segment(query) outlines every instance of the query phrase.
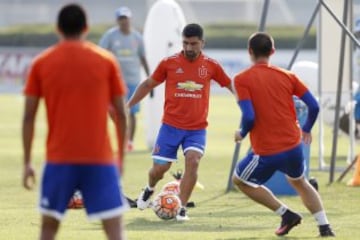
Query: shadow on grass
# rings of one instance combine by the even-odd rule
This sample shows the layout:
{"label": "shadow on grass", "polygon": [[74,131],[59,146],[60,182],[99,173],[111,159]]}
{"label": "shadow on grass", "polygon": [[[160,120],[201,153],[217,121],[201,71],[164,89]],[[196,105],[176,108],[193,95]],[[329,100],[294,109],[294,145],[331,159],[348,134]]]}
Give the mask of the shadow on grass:
{"label": "shadow on grass", "polygon": [[209,222],[207,217],[207,220],[199,219],[197,215],[193,214],[193,219],[187,222],[178,222],[175,220],[161,221],[163,220],[150,220],[146,218],[138,218],[131,222],[126,225],[126,229],[130,231],[147,231],[151,232],[160,230],[164,232],[224,232],[247,231],[252,231],[267,230],[272,231],[273,229],[266,226],[261,226],[257,225],[251,226],[247,226],[240,224],[227,224],[224,222]]}
{"label": "shadow on grass", "polygon": [[284,236],[280,237],[276,236],[272,237],[268,236],[270,237],[250,237],[232,238],[215,238],[215,240],[261,240],[280,240],[278,239],[285,240],[291,240],[308,239],[315,239],[312,237],[308,237],[298,236],[300,237],[292,236]]}

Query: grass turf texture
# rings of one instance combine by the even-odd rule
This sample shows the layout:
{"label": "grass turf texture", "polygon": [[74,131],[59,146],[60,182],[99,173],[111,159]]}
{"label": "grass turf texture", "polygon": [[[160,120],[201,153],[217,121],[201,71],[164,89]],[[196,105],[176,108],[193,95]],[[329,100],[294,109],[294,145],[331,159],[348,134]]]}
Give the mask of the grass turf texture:
{"label": "grass turf texture", "polygon": [[[201,161],[199,173],[199,181],[205,186],[205,190],[196,189],[193,194],[191,200],[196,202],[196,207],[189,210],[190,222],[178,223],[174,221],[162,221],[149,209],[141,212],[136,209],[129,210],[124,217],[125,228],[128,239],[146,239],[150,240],[167,239],[206,239],[280,239],[273,234],[280,222],[280,218],[264,207],[256,204],[240,193],[236,191],[224,194],[234,147],[233,138],[233,133],[239,122],[240,113],[235,102],[231,96],[217,95],[212,98],[210,108],[207,149],[205,156]],[[23,103],[22,97],[10,95],[0,95],[0,215],[0,239],[17,240],[37,238],[40,224],[38,211],[36,210],[39,189],[38,184],[34,191],[28,192],[21,187],[22,156],[20,131]],[[358,226],[360,219],[359,188],[346,187],[344,183],[337,183],[327,186],[328,178],[328,172],[317,171],[318,161],[317,137],[312,147],[311,170],[310,174],[318,179],[321,194],[330,220],[337,235],[337,239],[353,239],[360,235],[360,230]],[[144,143],[144,130],[140,114],[139,119],[139,126],[135,143],[135,151],[127,156],[123,181],[125,192],[129,197],[136,198],[146,182],[148,169],[151,165],[150,154]],[[99,222],[88,222],[83,210],[69,210],[60,229],[57,239],[77,240],[81,239],[94,240],[105,239]],[[303,223],[292,230],[288,236],[282,239],[317,239],[318,232],[315,221],[303,206],[299,197],[280,197],[289,206],[304,215]],[[33,154],[34,165],[37,171],[37,184],[40,180],[41,168],[43,161],[46,126],[44,112],[42,108],[37,118],[35,139]],[[348,140],[343,136],[339,136],[338,158],[337,165],[345,166],[345,159],[348,149]],[[331,128],[325,128],[325,143],[327,162],[331,151]],[[179,152],[179,163],[173,165],[171,172],[183,167],[183,158]],[[160,190],[161,186],[173,178],[168,173],[164,180],[160,182],[157,189]],[[248,139],[242,144],[241,157],[245,154],[248,147]],[[349,180],[352,172],[344,179]]]}

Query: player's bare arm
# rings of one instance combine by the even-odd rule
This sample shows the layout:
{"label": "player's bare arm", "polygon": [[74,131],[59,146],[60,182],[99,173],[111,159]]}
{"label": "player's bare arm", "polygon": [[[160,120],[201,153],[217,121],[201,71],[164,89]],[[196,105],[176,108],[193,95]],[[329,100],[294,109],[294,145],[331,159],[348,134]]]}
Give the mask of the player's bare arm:
{"label": "player's bare arm", "polygon": [[34,130],[35,118],[39,103],[39,97],[33,97],[27,96],[25,100],[25,108],[23,116],[22,136],[24,156],[24,165],[22,181],[23,187],[29,190],[33,188],[35,181],[35,172],[31,164],[31,150]]}
{"label": "player's bare arm", "polygon": [[232,88],[232,84],[228,84],[230,85],[225,86],[231,93],[235,93],[234,92]]}
{"label": "player's bare arm", "polygon": [[114,121],[116,125],[118,141],[118,150],[119,166],[121,172],[122,170],[124,158],[124,155],[126,143],[127,142],[125,138],[126,138],[127,134],[126,135],[127,123],[127,116],[124,97],[119,96],[114,98],[112,102],[113,106],[113,113],[115,116],[116,121]]}
{"label": "player's bare arm", "polygon": [[135,92],[128,102],[127,103],[127,107],[131,108],[133,106],[139,102],[148,94],[149,94],[151,90],[160,84],[162,83],[158,82],[151,78],[148,78],[148,79],[141,83],[137,88]]}
{"label": "player's bare arm", "polygon": [[150,74],[150,72],[148,64],[146,58],[142,56],[141,58],[140,56],[140,60],[146,74],[146,76],[149,76]]}

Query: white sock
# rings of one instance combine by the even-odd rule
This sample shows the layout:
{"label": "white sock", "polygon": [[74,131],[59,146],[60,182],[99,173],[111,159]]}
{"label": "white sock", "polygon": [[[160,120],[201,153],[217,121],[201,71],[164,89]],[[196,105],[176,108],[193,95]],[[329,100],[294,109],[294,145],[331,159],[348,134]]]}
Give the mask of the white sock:
{"label": "white sock", "polygon": [[283,205],[281,205],[275,212],[277,215],[282,216],[287,210],[288,209],[287,206]]}
{"label": "white sock", "polygon": [[151,191],[154,191],[155,187],[150,187],[148,184],[146,188]]}
{"label": "white sock", "polygon": [[313,215],[319,226],[322,225],[329,224],[327,217],[325,213],[325,211],[321,210],[323,211],[320,211],[316,213],[313,214]]}

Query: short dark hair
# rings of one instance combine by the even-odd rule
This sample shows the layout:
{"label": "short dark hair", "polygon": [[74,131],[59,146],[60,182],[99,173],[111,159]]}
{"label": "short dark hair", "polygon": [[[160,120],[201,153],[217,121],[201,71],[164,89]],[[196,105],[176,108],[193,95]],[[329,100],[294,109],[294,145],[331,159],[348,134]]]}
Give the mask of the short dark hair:
{"label": "short dark hair", "polygon": [[269,57],[274,47],[274,41],[272,37],[268,34],[263,32],[258,32],[251,35],[248,42],[248,46],[252,51],[255,57]]}
{"label": "short dark hair", "polygon": [[203,39],[203,29],[200,25],[195,23],[190,23],[192,24],[187,24],[184,28],[182,32],[182,36],[185,37],[189,38],[190,37],[198,37],[199,39]]}
{"label": "short dark hair", "polygon": [[85,11],[80,5],[76,4],[70,4],[63,6],[58,15],[57,24],[58,28],[65,36],[66,37],[71,37],[75,36],[80,35],[83,30],[87,27],[86,15]]}

